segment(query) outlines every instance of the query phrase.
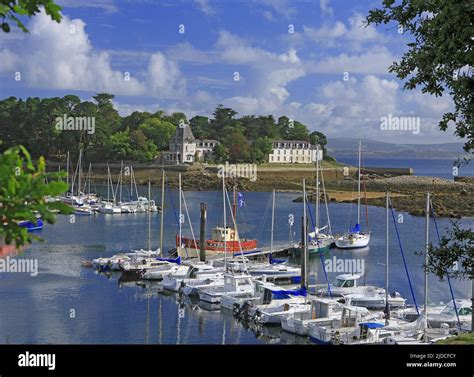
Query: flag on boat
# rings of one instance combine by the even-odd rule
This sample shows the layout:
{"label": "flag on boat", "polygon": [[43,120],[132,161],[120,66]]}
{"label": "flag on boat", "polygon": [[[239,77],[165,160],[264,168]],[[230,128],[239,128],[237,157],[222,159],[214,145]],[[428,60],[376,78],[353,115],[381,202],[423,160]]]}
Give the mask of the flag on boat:
{"label": "flag on boat", "polygon": [[238,194],[238,204],[239,208],[243,207],[245,204],[245,202],[243,198],[243,195],[240,191]]}

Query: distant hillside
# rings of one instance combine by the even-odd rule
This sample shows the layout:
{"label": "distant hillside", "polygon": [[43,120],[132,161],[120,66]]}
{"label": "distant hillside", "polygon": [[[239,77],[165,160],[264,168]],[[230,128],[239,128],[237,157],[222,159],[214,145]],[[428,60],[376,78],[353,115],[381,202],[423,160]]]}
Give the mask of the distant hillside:
{"label": "distant hillside", "polygon": [[[363,139],[363,152],[365,157],[403,158],[456,158],[460,157],[463,153],[462,147],[463,143],[424,144],[423,144],[396,144]],[[349,138],[328,138],[327,149],[330,155],[336,158],[354,157],[357,152],[358,139]]]}

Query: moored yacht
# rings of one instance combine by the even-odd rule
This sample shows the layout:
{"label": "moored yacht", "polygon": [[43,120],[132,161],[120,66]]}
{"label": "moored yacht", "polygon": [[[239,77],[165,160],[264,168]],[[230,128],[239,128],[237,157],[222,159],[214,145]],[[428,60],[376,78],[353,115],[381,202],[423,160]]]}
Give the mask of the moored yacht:
{"label": "moored yacht", "polygon": [[204,289],[199,292],[199,296],[200,300],[208,302],[213,304],[220,303],[222,296],[226,294],[228,295],[252,293],[254,292],[254,284],[252,281],[251,276],[245,273],[224,273],[224,286],[220,287]]}

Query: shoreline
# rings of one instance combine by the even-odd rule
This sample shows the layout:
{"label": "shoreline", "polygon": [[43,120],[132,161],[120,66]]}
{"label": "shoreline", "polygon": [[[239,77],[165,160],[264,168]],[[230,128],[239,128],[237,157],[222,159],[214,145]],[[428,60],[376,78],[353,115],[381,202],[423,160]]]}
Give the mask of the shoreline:
{"label": "shoreline", "polygon": [[[367,205],[380,206],[385,206],[385,192],[390,191],[393,205],[396,210],[407,212],[414,216],[424,216],[425,196],[428,191],[433,194],[433,204],[438,217],[457,218],[474,217],[474,180],[469,178],[465,180],[450,180],[434,177],[406,175],[374,174],[363,174],[363,183],[361,189],[361,194],[364,198],[364,185],[367,196]],[[235,185],[237,190],[261,192],[270,192],[274,189],[278,192],[295,193],[301,200],[302,178],[306,179],[308,192],[315,191],[315,169],[311,166],[262,166],[254,180],[240,177],[230,177],[226,179],[226,186],[230,189]],[[191,166],[181,166],[176,169],[169,167],[165,170],[167,187],[178,188],[178,174],[182,173],[182,188],[186,191],[212,191],[221,189],[221,177],[217,173],[216,167],[197,165]],[[330,163],[323,167],[324,182],[329,203],[349,203],[356,200],[357,182],[357,169],[349,166],[344,175],[344,165]],[[162,169],[134,168],[134,174],[137,185],[147,185],[149,177],[152,186],[161,188],[162,174]],[[96,168],[92,178],[96,184],[107,184],[107,173]],[[112,175],[115,184],[120,170],[114,169]],[[130,182],[128,177],[124,177],[124,185]],[[310,201],[314,199],[309,195]]]}

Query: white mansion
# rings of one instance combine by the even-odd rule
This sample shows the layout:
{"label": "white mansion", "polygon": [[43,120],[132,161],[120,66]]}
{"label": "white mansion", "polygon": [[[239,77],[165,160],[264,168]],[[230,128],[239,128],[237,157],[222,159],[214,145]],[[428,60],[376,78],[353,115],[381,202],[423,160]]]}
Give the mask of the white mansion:
{"label": "white mansion", "polygon": [[[269,163],[312,163],[316,162],[317,154],[317,145],[311,145],[308,141],[288,140],[278,140],[273,142],[272,151],[269,155]],[[322,150],[319,150],[318,160],[322,160]]]}
{"label": "white mansion", "polygon": [[201,159],[208,155],[212,154],[212,150],[219,142],[215,140],[200,140],[195,138],[189,125],[185,123],[183,127],[177,127],[175,133],[170,141],[169,151],[163,152],[162,157],[163,163],[170,164],[193,163],[197,160]]}

